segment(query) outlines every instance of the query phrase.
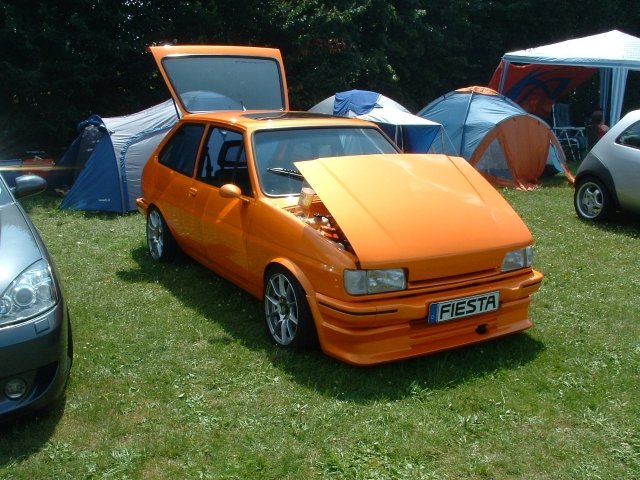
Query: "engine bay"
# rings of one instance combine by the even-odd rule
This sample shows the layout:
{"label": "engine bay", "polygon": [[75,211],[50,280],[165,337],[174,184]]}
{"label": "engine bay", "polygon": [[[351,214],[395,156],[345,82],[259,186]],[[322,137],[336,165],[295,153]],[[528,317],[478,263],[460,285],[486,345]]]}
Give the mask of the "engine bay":
{"label": "engine bay", "polygon": [[303,188],[300,195],[298,204],[292,209],[292,213],[300,219],[304,223],[312,228],[325,238],[334,244],[340,249],[355,253],[344,233],[319,197],[309,188]]}

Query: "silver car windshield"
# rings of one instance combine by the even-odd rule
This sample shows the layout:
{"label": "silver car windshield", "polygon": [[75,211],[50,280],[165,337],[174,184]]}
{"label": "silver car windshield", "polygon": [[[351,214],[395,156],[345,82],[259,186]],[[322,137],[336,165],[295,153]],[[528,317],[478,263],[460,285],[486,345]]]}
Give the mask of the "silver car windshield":
{"label": "silver car windshield", "polygon": [[276,60],[261,58],[196,55],[192,56],[167,57],[163,59],[163,66],[171,83],[187,112],[198,112],[231,110],[283,110],[285,106],[284,88],[279,65]]}
{"label": "silver car windshield", "polygon": [[12,202],[12,199],[8,190],[7,186],[3,180],[2,175],[2,173],[0,173],[0,206],[2,206]]}
{"label": "silver car windshield", "polygon": [[262,191],[268,196],[286,196],[299,194],[304,179],[294,166],[294,162],[309,160],[325,157],[337,157],[355,155],[386,154],[398,153],[397,149],[378,129],[354,127],[324,128],[309,128],[266,130],[256,132],[253,139],[257,170]]}

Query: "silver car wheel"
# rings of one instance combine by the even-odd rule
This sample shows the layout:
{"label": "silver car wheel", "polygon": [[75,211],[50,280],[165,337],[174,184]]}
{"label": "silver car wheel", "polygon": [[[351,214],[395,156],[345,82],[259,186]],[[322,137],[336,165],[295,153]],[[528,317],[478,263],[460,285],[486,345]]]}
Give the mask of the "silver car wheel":
{"label": "silver car wheel", "polygon": [[606,219],[613,208],[612,199],[607,189],[598,179],[592,178],[588,178],[580,181],[576,188],[574,202],[575,209],[577,214],[584,219],[598,222]]}
{"label": "silver car wheel", "polygon": [[578,195],[580,212],[586,217],[595,218],[600,213],[603,207],[603,198],[602,193],[596,184],[590,183],[586,183],[581,188]]}
{"label": "silver car wheel", "polygon": [[178,250],[178,246],[162,215],[159,210],[155,208],[151,208],[148,212],[146,233],[148,250],[152,258],[157,261],[164,262],[170,262],[175,256]]}
{"label": "silver car wheel", "polygon": [[147,227],[147,240],[149,252],[154,260],[160,260],[162,257],[164,249],[163,220],[160,214],[157,210],[151,210],[148,216]]}
{"label": "silver car wheel", "polygon": [[279,345],[286,346],[292,343],[295,339],[298,327],[298,301],[292,284],[288,278],[282,273],[276,273],[269,278],[266,287],[264,300],[267,323],[269,331],[274,341]]}

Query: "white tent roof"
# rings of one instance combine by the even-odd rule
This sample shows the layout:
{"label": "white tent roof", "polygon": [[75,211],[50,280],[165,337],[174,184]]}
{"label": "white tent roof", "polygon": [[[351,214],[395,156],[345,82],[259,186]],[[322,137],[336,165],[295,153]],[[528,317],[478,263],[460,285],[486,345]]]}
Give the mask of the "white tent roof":
{"label": "white tent roof", "polygon": [[[602,105],[610,111],[609,121],[613,126],[620,118],[628,70],[640,70],[640,39],[619,31],[613,31],[538,47],[507,53],[502,57],[507,67],[509,63],[544,64],[591,67],[603,69],[602,93],[610,93],[610,106]],[[502,94],[508,69],[504,67],[499,90]]]}
{"label": "white tent roof", "polygon": [[[350,110],[348,116],[375,122],[392,124],[393,125],[425,125],[441,127],[441,125],[437,123],[410,113],[405,107],[393,100],[383,95],[379,94],[374,108],[363,114],[357,114]],[[334,107],[335,95],[332,95],[309,109],[310,112],[329,114],[330,115],[334,113]]]}
{"label": "white tent roof", "polygon": [[342,107],[348,107],[339,115],[366,120],[377,123],[403,150],[414,153],[424,153],[430,150],[437,153],[443,153],[447,139],[443,128],[440,124],[410,113],[404,106],[389,98],[376,92],[357,90],[351,90],[330,96],[309,109],[310,112],[327,114],[331,115],[336,114],[336,96],[343,97],[343,101],[348,100]]}

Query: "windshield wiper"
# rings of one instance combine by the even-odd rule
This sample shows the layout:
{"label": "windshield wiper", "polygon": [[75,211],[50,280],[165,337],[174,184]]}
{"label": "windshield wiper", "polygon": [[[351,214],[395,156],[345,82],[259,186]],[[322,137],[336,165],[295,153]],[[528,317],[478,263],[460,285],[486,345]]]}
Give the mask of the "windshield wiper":
{"label": "windshield wiper", "polygon": [[267,169],[268,172],[283,176],[289,177],[301,180],[303,180],[303,175],[299,171],[295,170],[288,169],[280,167],[272,167]]}

